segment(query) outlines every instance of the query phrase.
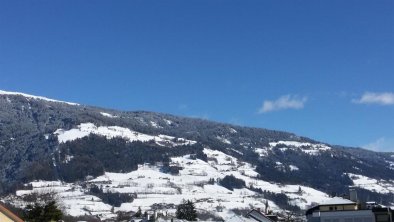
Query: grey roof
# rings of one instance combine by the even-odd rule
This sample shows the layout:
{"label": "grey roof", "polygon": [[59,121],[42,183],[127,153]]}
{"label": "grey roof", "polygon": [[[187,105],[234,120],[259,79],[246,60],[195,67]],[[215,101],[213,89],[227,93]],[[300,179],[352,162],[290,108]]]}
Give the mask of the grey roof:
{"label": "grey roof", "polygon": [[322,206],[327,205],[345,205],[356,204],[356,203],[350,200],[339,197],[336,197],[332,198],[324,202],[319,204],[320,205]]}
{"label": "grey roof", "polygon": [[265,215],[260,212],[260,211],[254,209],[252,210],[248,213],[249,218],[252,218],[259,222],[272,222],[272,220]]}
{"label": "grey roof", "polygon": [[248,218],[240,216],[234,215],[234,216],[226,220],[226,222],[255,222],[257,221],[251,218]]}

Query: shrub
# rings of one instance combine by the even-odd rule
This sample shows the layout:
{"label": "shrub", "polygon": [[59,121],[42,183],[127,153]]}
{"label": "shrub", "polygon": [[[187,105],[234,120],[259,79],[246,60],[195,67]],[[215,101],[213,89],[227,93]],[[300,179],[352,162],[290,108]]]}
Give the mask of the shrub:
{"label": "shrub", "polygon": [[240,189],[245,187],[246,186],[245,181],[244,181],[241,179],[239,179],[232,175],[228,175],[219,181],[219,183],[220,185],[230,190],[236,189]]}

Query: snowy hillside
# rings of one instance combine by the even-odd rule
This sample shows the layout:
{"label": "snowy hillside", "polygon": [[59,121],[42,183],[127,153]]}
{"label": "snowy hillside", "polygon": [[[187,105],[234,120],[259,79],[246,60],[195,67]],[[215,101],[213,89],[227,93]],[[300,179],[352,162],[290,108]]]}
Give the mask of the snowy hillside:
{"label": "snowy hillside", "polygon": [[[120,211],[132,211],[136,212],[139,206],[143,210],[159,210],[171,214],[175,214],[175,206],[185,199],[189,199],[194,201],[198,210],[203,213],[209,212],[225,219],[234,216],[234,209],[264,208],[266,200],[264,196],[247,188],[251,186],[276,193],[283,193],[289,196],[292,204],[297,205],[305,209],[313,203],[320,202],[328,199],[328,195],[309,187],[294,185],[283,185],[272,183],[257,179],[258,174],[251,165],[221,152],[209,149],[204,150],[210,160],[207,162],[187,156],[172,158],[171,165],[178,166],[182,168],[178,175],[162,173],[159,165],[140,165],[138,170],[128,173],[112,173],[108,172],[103,175],[86,182],[90,185],[94,184],[103,187],[105,192],[115,192],[132,194],[137,196],[132,203],[124,203],[119,207],[115,208],[115,212]],[[87,193],[87,189],[78,185],[56,181],[31,182],[32,190],[17,190],[16,197],[10,196],[5,200],[21,206],[28,204],[28,202],[23,201],[24,197],[33,193],[39,193],[52,192],[58,198],[62,200],[62,206],[68,214],[75,216],[85,215],[97,215],[101,218],[106,219],[117,216],[111,210],[111,206],[103,203],[100,199]],[[208,183],[210,178],[217,180],[227,175],[232,175],[247,182],[247,187],[240,189],[228,190],[216,182],[212,184]],[[283,211],[274,202],[267,200],[272,211]]]}
{"label": "snowy hillside", "polygon": [[364,189],[383,194],[394,193],[394,180],[386,181],[388,180],[382,180],[370,178],[366,176],[355,174],[350,173],[348,174],[353,181],[355,187],[365,188]]}
{"label": "snowy hillside", "polygon": [[[22,207],[37,200],[41,194],[48,193],[55,196],[61,203],[65,211],[71,215],[98,215],[102,218],[114,218],[119,211],[135,211],[140,207],[144,210],[161,210],[171,214],[183,199],[192,199],[201,213],[212,213],[214,217],[230,218],[238,209],[264,208],[267,199],[271,209],[275,211],[290,210],[299,212],[316,202],[321,202],[328,198],[328,194],[346,194],[351,186],[356,188],[361,199],[379,201],[387,205],[393,205],[394,179],[394,155],[326,144],[291,133],[232,125],[204,120],[144,111],[133,112],[119,111],[81,105],[20,93],[0,91],[0,199]],[[14,187],[21,188],[15,193]]]}

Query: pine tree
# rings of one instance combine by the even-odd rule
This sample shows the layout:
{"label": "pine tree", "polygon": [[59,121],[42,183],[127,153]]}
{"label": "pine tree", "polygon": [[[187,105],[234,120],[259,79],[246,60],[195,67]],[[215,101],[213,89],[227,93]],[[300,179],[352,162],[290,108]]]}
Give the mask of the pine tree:
{"label": "pine tree", "polygon": [[138,211],[136,212],[134,216],[138,218],[142,216],[142,214],[141,207],[138,207]]}
{"label": "pine tree", "polygon": [[25,217],[26,220],[32,222],[42,222],[59,221],[63,217],[63,213],[57,208],[56,203],[55,201],[52,201],[45,205],[46,206],[41,206],[35,203],[34,207],[30,205],[28,206],[27,207],[27,213]]}
{"label": "pine tree", "polygon": [[153,215],[150,216],[149,220],[150,222],[154,222],[156,220],[155,215],[156,217],[156,213],[154,211]]}
{"label": "pine tree", "polygon": [[195,206],[193,202],[189,200],[186,201],[185,201],[181,204],[179,204],[177,208],[176,215],[178,219],[184,219],[190,221],[196,221],[197,219],[197,213],[195,209]]}
{"label": "pine tree", "polygon": [[298,194],[302,194],[302,190],[300,186],[299,186],[298,190]]}
{"label": "pine tree", "polygon": [[148,218],[148,212],[146,210],[144,213],[144,218]]}

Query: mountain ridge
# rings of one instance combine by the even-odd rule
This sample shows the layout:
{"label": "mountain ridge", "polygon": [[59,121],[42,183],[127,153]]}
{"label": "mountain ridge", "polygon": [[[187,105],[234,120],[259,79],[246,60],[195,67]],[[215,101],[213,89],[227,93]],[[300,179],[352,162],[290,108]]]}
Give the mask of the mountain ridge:
{"label": "mountain ridge", "polygon": [[[186,196],[191,191],[181,178],[195,176],[189,179],[192,184],[201,184],[204,189],[201,193],[208,192],[212,185],[217,189],[224,177],[234,175],[246,182],[240,194],[237,187],[233,192],[242,197],[242,192],[257,196],[264,194],[279,209],[303,209],[314,201],[313,192],[320,198],[327,198],[322,194],[345,193],[349,187],[357,187],[363,199],[377,198],[392,205],[394,186],[394,158],[391,153],[381,153],[358,148],[349,148],[320,142],[288,132],[252,127],[246,127],[206,120],[146,111],[119,111],[91,106],[69,104],[64,102],[37,96],[0,93],[0,193],[7,194],[23,189],[24,185],[38,180],[53,181],[63,181],[70,188],[81,189],[83,193],[87,192],[85,188],[77,187],[79,183],[90,183],[88,178],[99,178],[106,174],[111,179],[111,173],[125,174],[129,173],[138,182],[138,172],[144,172],[143,164],[149,163],[153,167],[146,171],[158,176],[152,183],[160,187],[161,178],[169,177],[176,182],[170,192],[184,192]],[[130,191],[142,192],[128,182],[121,180],[117,176],[112,179],[126,185]],[[122,191],[114,181],[110,182],[110,187],[118,192]],[[193,168],[193,164],[206,168],[205,173]],[[140,199],[136,198],[131,204],[135,208]],[[140,186],[149,186],[145,182],[140,182]],[[214,199],[213,202],[220,205],[220,201]],[[302,190],[297,193],[297,186]]]}
{"label": "mountain ridge", "polygon": [[[67,104],[72,105],[77,105],[83,107],[87,107],[95,109],[99,109],[105,111],[119,113],[132,113],[139,114],[137,113],[146,114],[153,114],[169,116],[176,118],[181,118],[192,119],[201,121],[205,121],[216,124],[228,125],[230,126],[247,128],[259,130],[266,130],[292,134],[296,136],[297,134],[281,130],[275,130],[261,127],[251,126],[247,126],[239,125],[231,123],[223,122],[215,120],[211,120],[203,118],[187,116],[178,115],[162,112],[142,110],[132,110],[134,111],[126,110],[119,110],[111,108],[105,108],[95,105],[86,105],[73,102],[65,101],[58,100],[43,96],[37,96],[20,92],[5,91],[0,89],[0,95],[7,96],[7,95],[14,96],[20,96],[33,99],[42,100],[50,102],[54,102]],[[317,141],[307,137],[299,136],[312,141],[328,144],[330,143],[325,142]],[[354,147],[356,148],[365,149],[360,147]]]}

